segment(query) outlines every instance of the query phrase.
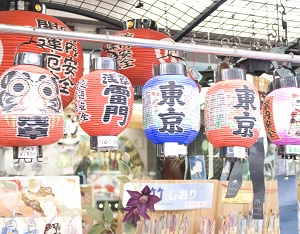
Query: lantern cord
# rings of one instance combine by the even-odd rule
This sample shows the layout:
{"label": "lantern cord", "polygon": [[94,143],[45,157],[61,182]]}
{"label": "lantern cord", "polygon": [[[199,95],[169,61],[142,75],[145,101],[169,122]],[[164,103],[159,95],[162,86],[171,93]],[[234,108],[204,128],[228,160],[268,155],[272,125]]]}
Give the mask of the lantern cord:
{"label": "lantern cord", "polygon": [[1,33],[29,35],[29,36],[33,35],[37,36],[54,38],[74,40],[93,42],[102,42],[123,45],[136,46],[140,47],[160,49],[178,51],[183,51],[197,53],[211,54],[223,56],[232,56],[265,60],[300,63],[300,55],[281,54],[272,52],[254,51],[225,47],[219,47],[204,45],[194,44],[190,44],[166,41],[161,41],[148,39],[114,36],[110,36],[98,34],[97,35],[93,34],[83,33],[71,31],[65,31],[36,28],[24,26],[8,25],[4,24],[0,24],[0,31]]}
{"label": "lantern cord", "polygon": [[[113,50],[113,48],[110,48],[108,47],[113,45],[104,44],[103,46],[103,50],[105,50],[108,54],[109,55],[114,58],[117,59],[118,59],[119,55],[118,57],[118,53]],[[112,55],[114,56],[111,56]]]}
{"label": "lantern cord", "polygon": [[[32,35],[29,41],[29,44],[34,43],[36,44],[37,42],[33,40],[33,36]],[[39,46],[38,44],[37,46]],[[41,46],[40,45],[40,47],[41,47]]]}
{"label": "lantern cord", "polygon": [[36,41],[33,40],[33,37],[31,37],[29,41],[23,42],[20,43],[16,48],[15,53],[15,57],[20,46],[28,44],[26,45],[28,45],[32,43],[33,43],[38,47],[44,50],[44,52],[46,55],[47,56],[48,54],[46,50],[42,45],[38,45]]}
{"label": "lantern cord", "polygon": [[161,60],[159,59],[163,59],[169,57],[176,58],[182,60],[185,64],[186,66],[187,64],[185,57],[176,56],[171,53],[173,52],[168,51],[168,54],[157,58],[153,63],[153,67],[155,63],[155,62]]}
{"label": "lantern cord", "polygon": [[187,155],[185,158],[185,167],[184,176],[184,180],[186,180],[187,176],[188,167],[188,163],[189,161]]}
{"label": "lantern cord", "polygon": [[165,28],[164,32],[169,36],[171,36],[170,31],[168,27],[167,11],[167,5],[166,0],[164,2],[164,10],[165,24]]}

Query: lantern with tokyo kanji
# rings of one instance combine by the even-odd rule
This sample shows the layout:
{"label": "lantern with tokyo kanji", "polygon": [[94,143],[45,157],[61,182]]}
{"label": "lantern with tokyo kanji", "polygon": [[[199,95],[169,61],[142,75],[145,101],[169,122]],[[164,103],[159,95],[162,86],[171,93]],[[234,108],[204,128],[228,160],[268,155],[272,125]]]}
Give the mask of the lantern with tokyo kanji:
{"label": "lantern with tokyo kanji", "polygon": [[[205,99],[205,128],[207,138],[214,147],[220,148],[220,156],[228,157],[230,152],[234,153],[234,147],[240,151],[237,151],[242,159],[246,157],[247,148],[251,146],[258,140],[259,132],[259,127],[257,121],[260,114],[260,104],[258,92],[255,86],[251,83],[245,80],[246,78],[245,70],[237,66],[235,67],[230,67],[227,63],[223,62],[218,67],[216,71],[216,82],[207,91]],[[240,157],[237,155],[233,156],[231,153],[231,157]],[[238,147],[244,147],[244,149]]]}
{"label": "lantern with tokyo kanji", "polygon": [[117,64],[115,59],[107,57],[101,57],[96,59],[92,59],[92,71],[88,74],[83,76],[78,82],[76,86],[75,103],[76,114],[80,125],[85,132],[91,137],[90,144],[93,150],[107,151],[116,150],[118,149],[118,136],[127,126],[130,120],[132,114],[134,95],[132,86],[127,77],[117,72]]}
{"label": "lantern with tokyo kanji", "polygon": [[[54,75],[57,80],[62,98],[63,108],[64,108],[73,100],[76,83],[83,73],[83,54],[81,46],[78,41],[54,38],[37,37],[33,37],[32,40],[37,42],[37,45],[42,46],[47,52],[47,69]],[[0,18],[0,24],[10,24],[22,26],[28,26],[45,29],[58,30],[69,30],[69,28],[62,22],[54,17],[36,12],[19,10],[15,10],[11,11],[1,11]],[[16,48],[21,42],[28,41],[32,37],[19,34],[10,34],[0,33],[0,74],[9,68],[10,68],[13,63],[14,57],[14,52]],[[37,47],[33,48],[28,45],[24,45],[19,51],[31,51],[37,53],[44,52],[41,48]]]}
{"label": "lantern with tokyo kanji", "polygon": [[283,76],[275,79],[276,69],[274,72],[274,79],[273,84],[275,89],[266,96],[263,102],[262,107],[262,112],[264,124],[268,139],[274,143],[278,148],[278,155],[284,155],[282,156],[293,155],[300,155],[300,90],[299,85],[296,74],[292,69],[289,68],[285,70],[291,73],[283,73]]}
{"label": "lantern with tokyo kanji", "polygon": [[[104,44],[105,51],[101,53],[104,56],[108,55],[114,57],[118,57],[119,63],[120,73],[128,77],[131,82],[133,86],[141,86],[145,84],[147,80],[153,77],[152,70],[152,65],[155,60],[160,63],[171,62],[177,62],[177,58],[170,56],[164,56],[167,54],[171,54],[175,55],[179,53],[173,50],[173,52],[161,49],[157,49],[133,46],[122,45],[112,44]],[[119,36],[137,38],[165,41],[173,42],[171,37],[161,32],[157,31],[157,27],[156,22],[151,20],[145,19],[134,19],[123,22],[123,28],[127,29],[118,32],[113,36]]]}
{"label": "lantern with tokyo kanji", "polygon": [[153,143],[159,145],[163,145],[163,152],[157,156],[170,158],[186,156],[187,152],[186,145],[192,142],[197,135],[200,129],[200,105],[199,90],[195,82],[187,76],[187,73],[185,64],[177,63],[167,63],[154,66],[154,77],[146,82],[143,88],[142,100],[143,104],[143,125],[144,131],[148,139]]}
{"label": "lantern with tokyo kanji", "polygon": [[13,147],[14,159],[27,159],[31,161],[35,158],[42,158],[42,145],[48,145],[57,142],[63,135],[64,120],[63,115],[62,103],[56,79],[51,72],[45,69],[46,65],[46,53],[38,54],[30,52],[23,52],[16,55],[15,60],[15,65],[2,73],[0,79],[1,83],[0,88],[0,146]]}

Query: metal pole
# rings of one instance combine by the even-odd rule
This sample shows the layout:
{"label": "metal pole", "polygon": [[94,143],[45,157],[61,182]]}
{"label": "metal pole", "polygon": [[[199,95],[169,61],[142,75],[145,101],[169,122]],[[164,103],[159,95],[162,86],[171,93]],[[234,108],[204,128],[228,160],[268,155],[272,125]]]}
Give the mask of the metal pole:
{"label": "metal pole", "polygon": [[177,51],[183,51],[195,53],[210,54],[228,56],[257,59],[279,61],[287,62],[300,63],[300,57],[292,54],[283,54],[267,52],[254,51],[248,50],[244,50],[236,48],[216,47],[204,45],[197,45],[180,43],[176,42],[162,41],[146,39],[126,37],[115,36],[107,35],[91,34],[68,31],[63,31],[44,29],[22,26],[16,26],[12,25],[0,24],[0,33],[20,34],[34,36],[38,36],[55,38],[76,40],[83,41],[94,42],[113,43],[123,45],[137,46],[141,47],[161,49]]}

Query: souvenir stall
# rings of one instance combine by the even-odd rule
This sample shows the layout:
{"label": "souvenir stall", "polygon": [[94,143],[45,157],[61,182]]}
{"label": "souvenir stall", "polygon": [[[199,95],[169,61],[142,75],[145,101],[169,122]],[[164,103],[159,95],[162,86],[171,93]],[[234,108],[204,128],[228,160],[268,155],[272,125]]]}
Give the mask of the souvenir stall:
{"label": "souvenir stall", "polygon": [[[148,234],[175,233],[185,234],[270,233],[280,234],[299,233],[298,182],[298,164],[300,149],[300,121],[298,115],[300,109],[299,86],[297,66],[300,62],[300,56],[291,52],[263,51],[257,40],[251,43],[249,48],[239,48],[240,38],[236,36],[233,29],[233,39],[220,38],[221,46],[210,45],[211,35],[208,27],[205,42],[196,44],[194,34],[186,38],[189,43],[181,42],[184,32],[201,21],[174,30],[172,38],[168,25],[168,4],[164,1],[165,32],[159,31],[156,21],[144,18],[123,20],[122,29],[112,34],[95,33],[82,33],[52,16],[45,14],[45,5],[54,7],[52,1],[12,1],[0,8],[0,29],[0,144],[1,148],[0,181],[0,228],[3,233],[29,233],[96,234],[103,233]],[[196,68],[195,61],[185,59],[192,54],[208,56],[208,68],[201,72]],[[97,48],[83,51],[83,43],[97,43]],[[210,8],[216,10],[225,1],[212,1]],[[146,2],[138,1],[135,8],[142,8]],[[69,4],[67,0],[64,6],[70,11],[75,10]],[[212,69],[211,54],[217,57]],[[282,4],[282,22],[285,9]],[[266,73],[270,75],[266,79],[261,75]],[[233,26],[235,19],[232,11]]]}

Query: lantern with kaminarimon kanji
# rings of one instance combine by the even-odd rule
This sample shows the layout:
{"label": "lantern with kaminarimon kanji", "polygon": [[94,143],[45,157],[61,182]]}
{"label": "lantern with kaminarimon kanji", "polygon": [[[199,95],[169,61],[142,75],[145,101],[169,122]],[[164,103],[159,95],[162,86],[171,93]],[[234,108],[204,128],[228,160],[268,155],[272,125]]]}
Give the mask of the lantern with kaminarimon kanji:
{"label": "lantern with kaminarimon kanji", "polygon": [[[205,104],[205,128],[207,138],[213,146],[218,148],[229,147],[243,147],[248,148],[254,144],[257,140],[259,135],[259,129],[257,121],[260,113],[260,105],[258,92],[255,86],[246,80],[245,70],[238,67],[234,67],[230,68],[227,64],[225,67],[223,62],[216,71],[216,82],[207,90]],[[221,68],[222,66],[227,68]],[[220,153],[224,151],[221,150]]]}
{"label": "lantern with kaminarimon kanji", "polygon": [[297,78],[295,73],[292,69],[293,74],[288,74],[279,78],[275,78],[275,73],[273,84],[275,89],[266,96],[263,102],[262,107],[262,113],[264,122],[264,126],[267,134],[268,139],[274,143],[278,148],[278,155],[299,155],[300,153],[300,90]]}
{"label": "lantern with kaminarimon kanji", "polygon": [[[73,100],[76,83],[83,73],[83,54],[81,46],[78,41],[58,38],[34,37],[17,34],[0,33],[0,74],[9,68],[10,68],[13,63],[14,57],[14,52],[17,46],[22,42],[31,40],[35,41],[41,47],[35,47],[33,48],[29,45],[24,45],[19,51],[31,51],[37,53],[43,52],[42,47],[47,51],[47,68],[54,76],[57,80],[62,99],[63,107],[64,109]],[[20,10],[15,10],[11,11],[1,11],[0,18],[0,24],[9,24],[23,26],[29,26],[43,29],[58,30],[66,31],[70,30],[64,23],[54,17],[36,12]]]}
{"label": "lantern with kaminarimon kanji", "polygon": [[146,82],[143,88],[142,100],[143,104],[143,125],[144,131],[148,139],[153,143],[159,145],[163,145],[164,151],[163,156],[169,158],[186,155],[186,145],[192,142],[197,135],[200,129],[200,108],[199,89],[195,82],[187,76],[186,67],[184,64],[178,63],[167,63],[154,66],[154,77]]}
{"label": "lantern with kaminarimon kanji", "polygon": [[[127,45],[107,44],[103,44],[106,51],[100,52],[104,56],[108,55],[117,58],[119,62],[120,73],[128,77],[132,84],[133,85],[141,86],[145,84],[149,79],[153,77],[152,70],[152,65],[155,60],[158,63],[177,62],[177,58],[170,56],[166,56],[164,55],[171,54],[175,55],[179,53],[175,51],[169,51],[161,49],[156,49],[147,47],[131,46]],[[171,37],[161,32],[157,31],[157,27],[156,22],[151,20],[145,19],[134,19],[123,22],[123,27],[125,30],[120,31],[114,34],[114,36],[118,36],[127,37],[147,39],[162,41],[166,41],[173,42]]]}
{"label": "lantern with kaminarimon kanji", "polygon": [[103,151],[114,150],[118,150],[118,136],[127,126],[130,120],[132,114],[134,95],[132,86],[128,78],[116,71],[118,66],[116,62],[113,58],[105,57],[101,57],[92,60],[92,71],[88,74],[83,76],[78,82],[76,86],[75,103],[76,114],[80,125],[85,132],[91,137],[91,149]]}
{"label": "lantern with kaminarimon kanji", "polygon": [[48,145],[56,142],[62,137],[63,133],[64,120],[63,115],[62,103],[56,79],[51,72],[45,69],[46,65],[46,53],[38,54],[30,52],[22,52],[15,55],[15,65],[2,73],[0,80],[0,146],[14,147],[14,159],[30,159],[42,157],[42,145]]}

